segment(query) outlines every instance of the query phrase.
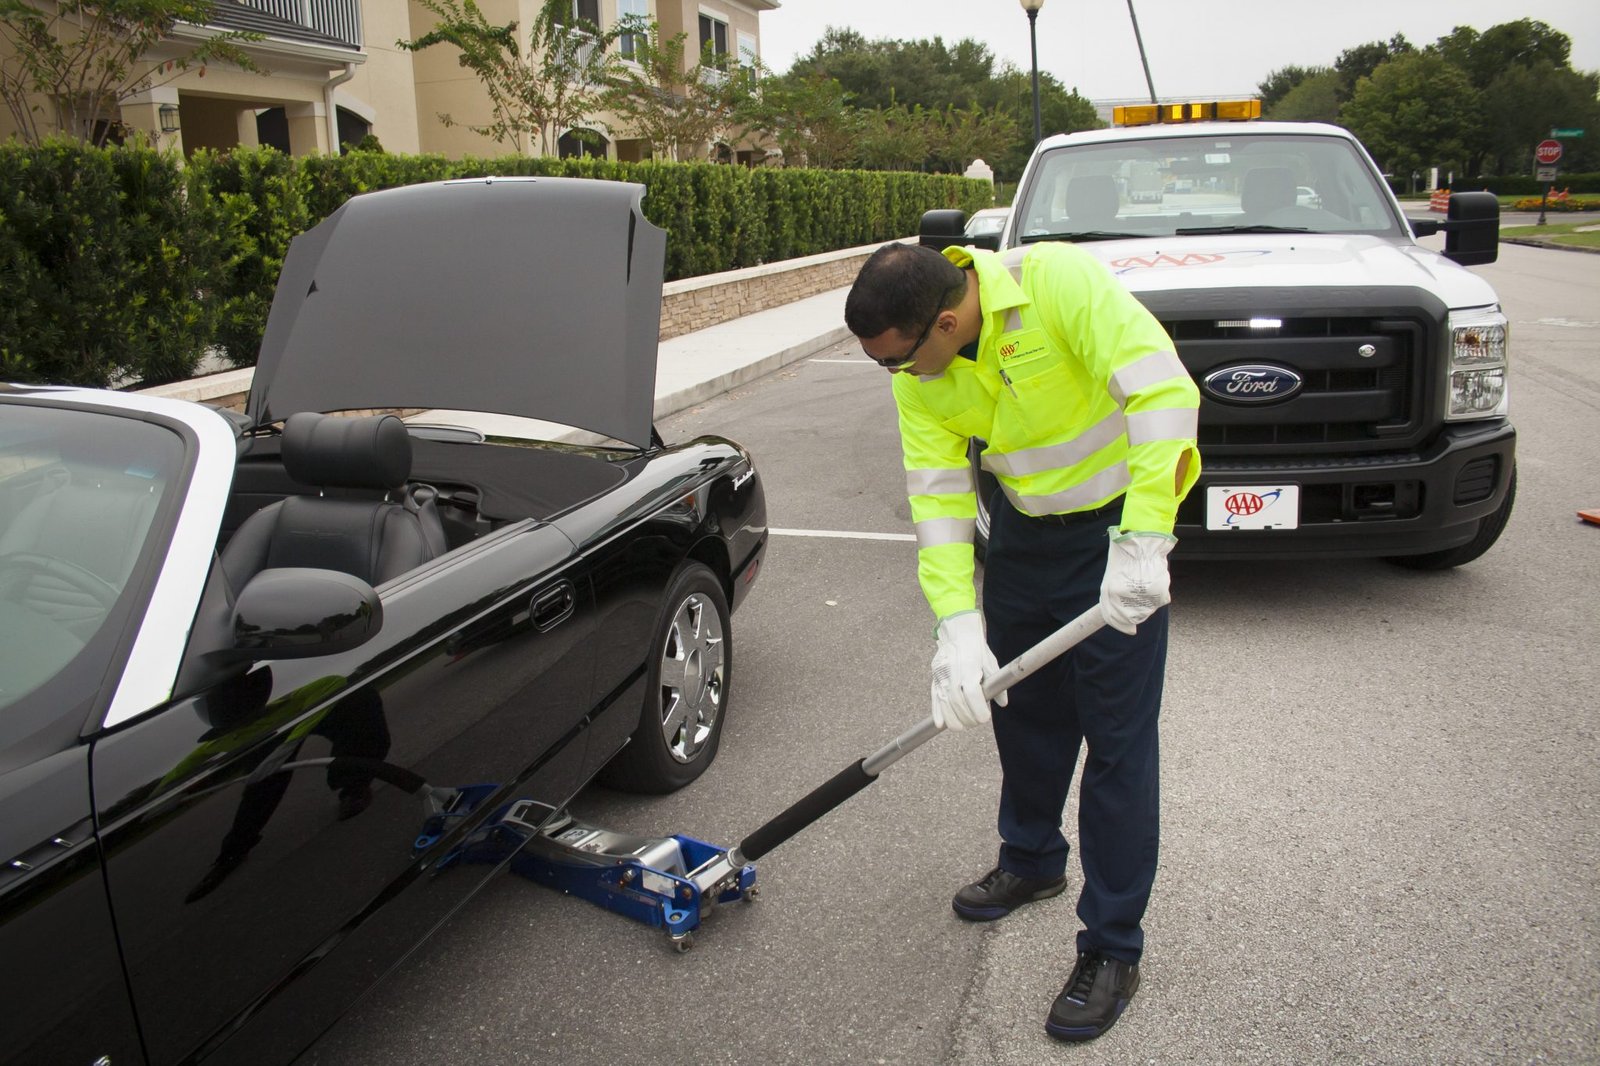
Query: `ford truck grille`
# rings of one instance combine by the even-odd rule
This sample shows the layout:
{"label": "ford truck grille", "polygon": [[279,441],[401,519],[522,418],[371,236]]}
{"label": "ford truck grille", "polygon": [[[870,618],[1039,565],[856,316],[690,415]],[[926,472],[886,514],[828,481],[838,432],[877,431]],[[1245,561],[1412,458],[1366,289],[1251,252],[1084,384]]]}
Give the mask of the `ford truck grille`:
{"label": "ford truck grille", "polygon": [[1427,327],[1418,321],[1363,317],[1283,317],[1277,329],[1253,329],[1219,318],[1163,321],[1186,368],[1199,384],[1216,371],[1252,365],[1290,370],[1301,384],[1288,398],[1215,395],[1202,385],[1198,442],[1208,458],[1394,451],[1419,443],[1423,437]]}

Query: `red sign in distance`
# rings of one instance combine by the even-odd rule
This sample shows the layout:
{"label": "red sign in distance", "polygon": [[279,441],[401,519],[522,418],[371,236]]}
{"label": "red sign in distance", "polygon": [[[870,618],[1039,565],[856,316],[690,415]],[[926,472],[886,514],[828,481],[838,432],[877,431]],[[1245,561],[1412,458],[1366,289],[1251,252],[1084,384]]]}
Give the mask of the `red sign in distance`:
{"label": "red sign in distance", "polygon": [[1546,139],[1538,144],[1535,153],[1538,164],[1549,165],[1557,163],[1563,154],[1563,147],[1559,141]]}

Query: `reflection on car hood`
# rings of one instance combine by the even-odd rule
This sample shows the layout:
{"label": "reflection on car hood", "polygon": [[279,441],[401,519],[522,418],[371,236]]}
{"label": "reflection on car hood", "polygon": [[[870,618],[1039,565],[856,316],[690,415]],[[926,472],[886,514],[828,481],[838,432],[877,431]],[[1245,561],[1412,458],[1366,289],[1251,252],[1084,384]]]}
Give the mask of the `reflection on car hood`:
{"label": "reflection on car hood", "polygon": [[259,425],[302,412],[376,408],[446,408],[524,416],[592,430],[640,447],[650,443],[666,233],[643,218],[640,184],[564,178],[485,178],[410,186],[357,196],[291,243],[273,302],[246,411]]}
{"label": "reflection on car hood", "polygon": [[1484,280],[1434,252],[1413,244],[1368,235],[1270,234],[1208,235],[1086,243],[1080,246],[1100,260],[1135,293],[1196,289],[1215,289],[1271,286],[1278,288],[1310,287],[1363,288],[1410,286],[1434,292],[1451,308],[1495,303],[1494,291]]}

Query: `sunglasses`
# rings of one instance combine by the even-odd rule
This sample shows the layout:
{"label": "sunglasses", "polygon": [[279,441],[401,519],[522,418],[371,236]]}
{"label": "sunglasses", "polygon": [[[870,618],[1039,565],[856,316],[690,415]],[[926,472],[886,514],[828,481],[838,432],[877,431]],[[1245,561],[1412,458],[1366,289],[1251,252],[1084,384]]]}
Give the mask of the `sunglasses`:
{"label": "sunglasses", "polygon": [[917,341],[907,353],[903,356],[880,359],[866,352],[867,357],[880,366],[888,370],[897,371],[908,369],[915,361],[917,353],[927,340],[943,309],[941,307],[928,322]]}

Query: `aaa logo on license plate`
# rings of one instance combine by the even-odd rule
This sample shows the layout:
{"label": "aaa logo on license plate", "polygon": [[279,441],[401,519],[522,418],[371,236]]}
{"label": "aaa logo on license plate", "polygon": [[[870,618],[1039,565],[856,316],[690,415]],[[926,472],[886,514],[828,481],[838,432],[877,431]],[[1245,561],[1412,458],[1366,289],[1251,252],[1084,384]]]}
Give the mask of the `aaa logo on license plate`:
{"label": "aaa logo on license plate", "polygon": [[1297,485],[1211,486],[1207,488],[1206,528],[1216,530],[1237,529],[1274,530],[1298,528],[1299,489]]}

